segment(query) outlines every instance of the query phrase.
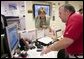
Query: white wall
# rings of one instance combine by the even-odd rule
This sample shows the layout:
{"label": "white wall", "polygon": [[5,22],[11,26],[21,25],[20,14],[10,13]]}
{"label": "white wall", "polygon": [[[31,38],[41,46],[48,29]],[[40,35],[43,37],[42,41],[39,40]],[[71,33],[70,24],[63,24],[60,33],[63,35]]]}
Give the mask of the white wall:
{"label": "white wall", "polygon": [[[61,5],[65,4],[65,1],[1,1],[1,13],[6,15],[17,16],[17,14],[20,18],[20,22],[23,30],[25,28],[28,30],[35,29],[35,20],[33,19],[33,12],[32,5],[35,4],[47,4],[51,5],[51,17],[50,26],[53,27],[64,29],[65,24],[61,22],[61,19],[59,17],[59,12],[58,14],[59,10],[58,10]],[[67,1],[74,6],[77,12],[81,7],[82,4],[83,6],[83,1]],[[17,10],[13,11],[14,10],[9,10],[9,9],[8,5],[11,3],[15,3],[17,6]],[[31,10],[32,12],[32,13],[28,13],[28,10]],[[53,16],[55,16],[55,20],[53,22]],[[20,7],[23,5],[24,5],[24,7]],[[22,16],[25,15],[25,17]],[[54,5],[53,6],[53,4],[54,4]]]}
{"label": "white wall", "polygon": [[59,17],[59,7],[64,4],[65,4],[65,1],[54,1],[53,3],[55,4],[52,9],[55,9],[53,10],[52,11],[52,17],[54,12],[55,20],[56,21],[51,20],[50,23],[51,23],[50,26],[53,27],[64,29],[64,24]]}
{"label": "white wall", "polygon": [[[60,10],[58,10],[61,5],[65,4],[65,1],[51,1],[53,2],[45,1],[46,2],[42,1],[27,1],[26,4],[26,29],[31,30],[31,29],[35,29],[35,22],[33,18],[33,13],[28,13],[28,10],[32,10],[33,12],[32,5],[36,3],[36,4],[40,4],[38,3],[43,4],[50,4],[52,8],[51,14],[52,12],[51,17],[50,25],[51,27],[62,28],[60,29],[64,30],[65,25],[61,20],[59,17],[59,13],[57,12]],[[75,6],[75,7],[77,11],[80,7],[79,6],[79,4],[83,4],[83,2],[75,1],[67,1],[74,6]],[[53,14],[55,17],[55,21],[53,21],[53,17],[52,19]],[[54,8],[52,4],[54,3],[54,5],[55,3]]]}
{"label": "white wall", "polygon": [[25,22],[26,26],[26,29],[29,30],[34,29],[35,25],[35,23],[33,19],[33,13],[28,13],[28,10],[32,10],[32,1],[27,1],[26,3],[25,1],[26,10],[26,14],[25,12],[26,16],[25,18],[26,20],[25,19],[26,24]]}
{"label": "white wall", "polygon": [[32,10],[33,12],[32,5],[35,4],[44,4],[51,5],[51,9],[52,7],[51,12],[51,17],[50,26],[53,26],[57,28],[63,28],[64,27],[63,24],[60,19],[58,13],[58,7],[59,9],[58,3],[60,2],[60,4],[64,4],[63,0],[62,2],[59,1],[55,1],[56,5],[55,12],[54,11],[55,15],[54,13],[55,17],[55,21],[54,22],[52,17],[53,15],[52,8],[53,10],[52,5],[52,3],[47,1],[48,2],[38,1],[32,1],[34,2],[30,1],[27,1],[26,4],[26,29],[31,30],[31,29],[35,29],[35,22],[33,18],[33,13],[28,13],[28,10]]}
{"label": "white wall", "polygon": [[[23,8],[22,5],[24,5],[24,1],[1,1],[1,14],[5,15],[6,16],[19,16],[20,21],[21,29],[25,29],[26,28],[25,21],[25,17],[22,16],[25,15],[25,5]],[[17,8],[16,10],[12,9],[13,10],[10,10],[9,5],[10,4],[15,4]]]}
{"label": "white wall", "polygon": [[69,1],[69,4],[73,5],[75,8],[77,12],[80,8],[83,8],[83,1]]}
{"label": "white wall", "polygon": [[[27,1],[26,4],[26,29],[28,30],[35,29],[35,20],[33,19],[33,7],[32,9],[33,4],[40,4],[38,3],[43,4],[48,4],[50,3],[39,1]],[[28,13],[28,10],[31,10],[32,12],[32,13]]]}
{"label": "white wall", "polygon": [[[15,1],[1,1],[1,14],[4,14],[6,16],[18,16],[19,14],[18,10],[19,11],[18,3]],[[16,10],[12,9],[12,11],[9,7],[9,4],[15,4],[17,8]]]}

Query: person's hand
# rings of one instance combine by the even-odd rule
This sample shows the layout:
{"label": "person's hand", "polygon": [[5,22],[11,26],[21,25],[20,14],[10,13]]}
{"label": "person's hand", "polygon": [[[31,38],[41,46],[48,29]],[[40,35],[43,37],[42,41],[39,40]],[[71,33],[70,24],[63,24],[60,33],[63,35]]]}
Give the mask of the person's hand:
{"label": "person's hand", "polygon": [[45,25],[43,25],[42,28],[47,28],[47,26]]}
{"label": "person's hand", "polygon": [[41,55],[49,53],[51,50],[49,47],[44,47],[42,50]]}

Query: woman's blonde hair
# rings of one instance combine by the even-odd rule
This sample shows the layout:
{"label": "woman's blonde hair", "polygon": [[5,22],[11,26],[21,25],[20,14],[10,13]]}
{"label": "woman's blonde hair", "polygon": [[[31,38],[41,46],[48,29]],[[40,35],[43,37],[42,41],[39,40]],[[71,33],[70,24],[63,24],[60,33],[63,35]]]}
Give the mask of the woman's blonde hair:
{"label": "woman's blonde hair", "polygon": [[42,6],[38,11],[38,15],[42,13],[45,13],[46,15],[46,12],[44,8]]}

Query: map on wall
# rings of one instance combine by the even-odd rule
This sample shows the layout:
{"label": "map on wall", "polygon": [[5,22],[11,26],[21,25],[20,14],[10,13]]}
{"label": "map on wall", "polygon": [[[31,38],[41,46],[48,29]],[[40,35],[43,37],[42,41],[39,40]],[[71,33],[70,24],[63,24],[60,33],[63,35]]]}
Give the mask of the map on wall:
{"label": "map on wall", "polygon": [[9,10],[17,10],[17,5],[15,4],[9,4]]}

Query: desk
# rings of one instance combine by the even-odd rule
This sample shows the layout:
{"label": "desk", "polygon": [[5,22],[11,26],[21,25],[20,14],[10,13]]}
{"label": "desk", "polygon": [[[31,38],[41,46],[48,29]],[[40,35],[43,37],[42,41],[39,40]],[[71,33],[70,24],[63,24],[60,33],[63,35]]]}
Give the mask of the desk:
{"label": "desk", "polygon": [[[57,53],[58,53],[58,51],[52,51],[48,53],[41,56],[40,54],[42,53],[37,51],[38,49],[37,47],[35,49],[29,50],[27,52],[28,53],[28,56],[29,58],[57,58]],[[44,42],[46,44],[47,44],[53,40],[48,37],[45,37],[40,40],[41,42]],[[49,40],[49,42],[44,42],[44,40]],[[41,40],[44,39],[44,40]],[[46,47],[44,46],[44,47]],[[48,39],[47,38],[48,38]],[[49,39],[50,39],[50,40]]]}
{"label": "desk", "polygon": [[[51,51],[51,52],[49,52],[49,53],[45,54],[43,56],[40,56],[41,52],[37,52],[37,48],[31,50],[30,49],[27,51],[27,54],[28,54],[27,58],[57,58],[57,53],[58,53],[58,51]],[[25,31],[25,32],[23,31],[23,33],[22,34],[25,34],[21,36],[24,37],[26,36],[26,38],[30,38],[31,41],[31,40],[36,38],[37,39],[38,37],[41,37],[41,36],[39,36],[39,33],[40,31],[37,32],[37,31],[34,30],[34,31]],[[50,34],[49,31],[46,30],[46,31],[44,31],[44,33],[41,32],[43,34],[42,37],[45,36],[46,33],[46,37],[47,35],[52,35],[53,33],[52,32]],[[37,34],[36,34],[37,33]],[[29,36],[28,36],[29,35]],[[31,38],[30,37],[31,37]]]}
{"label": "desk", "polygon": [[[41,56],[40,53],[41,55],[41,51],[37,52],[39,51],[37,51],[38,49],[35,45],[35,44],[32,45],[36,47],[34,48],[36,49],[29,49],[27,52],[28,56],[25,58],[57,58],[58,51],[52,51],[48,53]],[[51,39],[48,37],[44,37],[44,38],[43,37],[40,41],[45,43],[46,44],[47,44],[53,40]],[[43,41],[46,40],[48,40],[50,39],[50,41],[49,42],[45,42]],[[44,40],[41,40],[43,39],[44,39]],[[43,47],[45,47],[44,45]],[[47,38],[49,39],[46,39]]]}
{"label": "desk", "polygon": [[37,48],[27,51],[28,55],[28,58],[57,58],[57,55],[58,51],[52,51],[48,53],[41,56],[41,54],[40,56],[41,52],[37,52]]}
{"label": "desk", "polygon": [[[48,53],[41,56],[41,54],[40,56],[41,52],[37,52],[37,48],[31,50],[30,48],[27,52],[28,56],[25,58],[57,58],[57,55],[58,51],[52,51]],[[15,57],[18,58],[22,58],[20,57]]]}

